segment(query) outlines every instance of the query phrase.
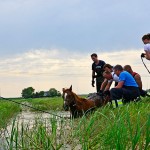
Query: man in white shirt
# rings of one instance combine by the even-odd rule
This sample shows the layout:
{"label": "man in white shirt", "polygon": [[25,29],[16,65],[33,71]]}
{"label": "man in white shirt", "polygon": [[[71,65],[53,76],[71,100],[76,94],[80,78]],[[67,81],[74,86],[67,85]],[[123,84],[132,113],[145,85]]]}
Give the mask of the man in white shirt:
{"label": "man in white shirt", "polygon": [[119,81],[119,77],[113,72],[113,66],[112,66],[109,64],[105,64],[103,69],[106,71],[103,73],[103,77],[105,78],[103,83],[102,83],[99,93],[99,95],[107,94],[105,95],[109,94],[108,90],[109,90],[111,85],[114,80],[115,82],[115,87],[117,85]]}
{"label": "man in white shirt", "polygon": [[114,81],[118,83],[119,81],[119,77],[113,72],[106,71],[103,73],[103,77],[108,80],[107,84],[104,91],[108,91],[110,88],[113,81]]}
{"label": "man in white shirt", "polygon": [[143,36],[142,39],[142,40],[145,45],[144,44],[144,49],[145,53],[143,53],[142,52],[141,57],[144,57],[148,60],[150,60],[150,34],[147,34]]}

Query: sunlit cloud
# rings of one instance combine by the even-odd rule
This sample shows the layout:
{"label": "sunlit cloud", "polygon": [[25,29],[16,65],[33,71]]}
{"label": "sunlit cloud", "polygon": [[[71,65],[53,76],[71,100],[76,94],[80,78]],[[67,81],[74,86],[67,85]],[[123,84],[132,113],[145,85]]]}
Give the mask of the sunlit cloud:
{"label": "sunlit cloud", "polygon": [[[28,52],[16,55],[8,58],[4,58],[0,60],[0,78],[2,93],[5,96],[20,96],[22,89],[29,86],[33,86],[37,90],[47,90],[52,87],[53,87],[61,91],[62,87],[67,87],[72,84],[74,90],[78,93],[85,93],[94,92],[96,89],[91,87],[91,69],[92,61],[90,57],[90,53],[82,55],[82,52],[74,53],[68,50],[61,50],[55,49],[51,50],[47,49],[40,49],[36,50],[29,50]],[[137,72],[141,75],[143,79],[143,83],[145,88],[149,88],[149,84],[146,82],[149,80],[147,71],[144,67],[140,59],[140,55],[143,50],[123,50],[119,52],[110,52],[112,53],[105,52],[101,53],[97,52],[99,58],[112,65],[120,64],[124,66],[124,65],[129,64],[132,66],[133,70]],[[144,60],[148,67],[149,67],[149,61]]]}

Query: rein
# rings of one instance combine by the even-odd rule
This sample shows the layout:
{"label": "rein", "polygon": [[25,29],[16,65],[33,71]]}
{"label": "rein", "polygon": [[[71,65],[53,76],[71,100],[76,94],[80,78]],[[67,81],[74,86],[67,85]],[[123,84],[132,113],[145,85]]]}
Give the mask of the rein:
{"label": "rein", "polygon": [[149,74],[150,74],[150,72],[146,65],[145,64],[142,57],[141,58],[141,59],[143,63]]}
{"label": "rein", "polygon": [[66,118],[59,115],[57,115],[53,113],[51,113],[47,111],[36,108],[22,103],[16,101],[6,98],[0,96],[0,99],[4,99],[3,100],[12,102],[26,107],[31,108],[38,111],[52,115],[60,118]]}

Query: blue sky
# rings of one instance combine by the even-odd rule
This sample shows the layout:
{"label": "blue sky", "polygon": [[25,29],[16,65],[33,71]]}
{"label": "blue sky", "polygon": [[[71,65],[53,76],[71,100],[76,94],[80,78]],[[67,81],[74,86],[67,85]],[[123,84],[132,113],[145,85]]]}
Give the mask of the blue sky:
{"label": "blue sky", "polygon": [[[125,0],[127,1],[109,0],[0,0],[0,80],[0,87],[4,94],[4,96],[20,96],[20,90],[28,86],[34,86],[36,90],[45,90],[51,87],[55,87],[61,90],[61,87],[68,86],[73,82],[76,92],[83,93],[92,92],[96,90],[91,87],[91,64],[90,53],[97,52],[100,58],[114,65],[118,63],[125,65],[127,61],[144,76],[148,76],[140,60],[140,55],[143,50],[143,44],[140,37],[149,32],[150,23],[149,16],[150,12],[148,0],[136,1],[138,0]],[[80,88],[81,80],[83,85],[87,84],[86,89],[82,86]],[[149,85],[145,83],[145,88],[149,88]],[[17,88],[12,90],[12,86]],[[147,78],[143,80],[146,83]],[[150,63],[147,60],[146,63]]]}
{"label": "blue sky", "polygon": [[53,0],[0,0],[0,17],[1,21],[0,26],[0,55],[6,55],[24,52],[30,49],[42,49],[57,48],[66,49],[74,51],[84,51],[84,52],[96,50],[107,51],[118,50],[123,49],[138,48],[142,47],[141,38],[142,35],[148,32],[150,22],[149,19],[149,1],[147,0],[138,1],[134,0],[131,1],[129,0],[124,1],[112,0]]}

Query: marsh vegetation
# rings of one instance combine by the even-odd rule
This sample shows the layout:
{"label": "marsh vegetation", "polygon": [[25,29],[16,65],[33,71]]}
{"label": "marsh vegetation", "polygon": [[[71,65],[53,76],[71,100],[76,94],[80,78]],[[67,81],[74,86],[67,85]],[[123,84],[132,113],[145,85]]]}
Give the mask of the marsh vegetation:
{"label": "marsh vegetation", "polygon": [[[148,150],[150,147],[150,107],[149,98],[146,98],[136,103],[133,102],[122,107],[116,109],[112,109],[108,106],[98,109],[90,114],[77,119],[61,118],[54,116],[48,116],[44,117],[38,113],[28,110],[32,115],[32,113],[37,114],[31,120],[24,122],[23,119],[20,123],[15,116],[9,123],[9,128],[11,124],[10,131],[5,125],[5,134],[2,135],[5,141],[3,148],[12,150],[15,149],[22,150],[26,149],[41,150],[51,150],[74,149],[78,150],[81,149],[85,150],[108,149],[113,149],[122,150],[131,149]],[[40,109],[60,111],[62,110],[62,98],[54,98],[52,99],[33,99],[27,100],[28,103],[35,107],[39,107]],[[22,109],[11,102],[5,102],[3,102],[10,106],[6,107],[3,103],[3,107],[0,107],[1,110],[5,108],[5,111],[1,111],[1,116],[3,116],[3,120],[7,120]],[[9,110],[11,111],[15,109],[8,119],[5,113]],[[19,102],[25,102],[26,100],[23,99]],[[3,123],[0,128],[4,127]],[[12,109],[10,109],[11,105]]]}

